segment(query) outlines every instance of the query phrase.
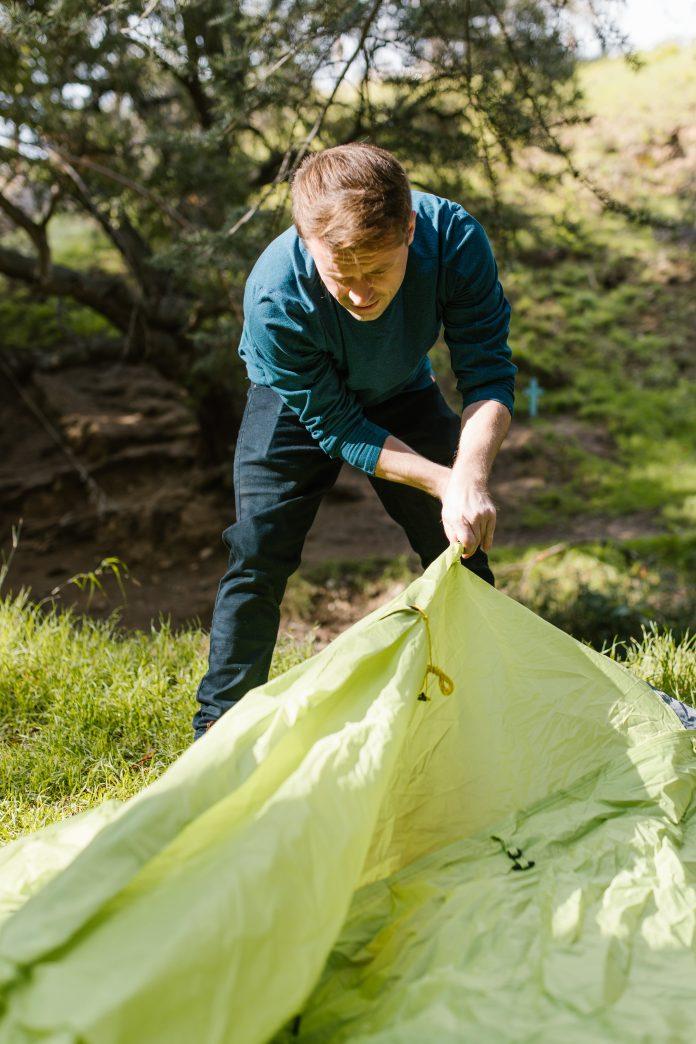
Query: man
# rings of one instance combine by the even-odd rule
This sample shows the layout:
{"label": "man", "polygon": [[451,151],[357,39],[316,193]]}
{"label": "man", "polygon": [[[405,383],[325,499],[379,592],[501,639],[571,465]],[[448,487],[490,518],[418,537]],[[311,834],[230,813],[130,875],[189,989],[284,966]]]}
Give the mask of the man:
{"label": "man", "polygon": [[[244,294],[244,324],[239,350],[251,382],[236,448],[234,466],[236,521],[222,535],[230,552],[229,567],[220,584],[212,622],[209,668],[198,690],[199,709],[193,720],[196,739],[249,690],[266,681],[279,626],[280,604],[288,578],[299,566],[304,541],[324,494],[332,487],[344,462],[365,471],[388,513],[403,527],[424,568],[452,542],[462,543],[467,567],[492,584],[488,560],[497,515],[487,487],[490,468],[510,425],[515,371],[507,341],[510,311],[484,229],[458,204],[428,193],[411,191],[404,169],[389,152],[365,143],[352,143],[307,156],[292,182],[293,225],[267,247],[249,275]],[[442,323],[463,404],[461,419],[448,408],[436,384],[427,353],[438,337]]]}

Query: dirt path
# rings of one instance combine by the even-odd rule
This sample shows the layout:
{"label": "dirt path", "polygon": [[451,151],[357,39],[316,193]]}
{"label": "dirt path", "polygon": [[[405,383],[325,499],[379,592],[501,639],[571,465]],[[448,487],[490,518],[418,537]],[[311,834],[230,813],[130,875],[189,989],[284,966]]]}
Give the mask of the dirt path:
{"label": "dirt path", "polygon": [[[14,591],[27,586],[36,600],[53,597],[60,603],[104,617],[117,608],[124,626],[147,628],[152,620],[165,615],[176,626],[197,619],[208,627],[219,579],[227,564],[220,537],[222,529],[234,519],[230,467],[203,470],[198,463],[195,420],[183,393],[148,367],[106,364],[38,373],[21,389],[0,376],[0,405],[3,421],[0,437],[0,521],[2,545],[7,550],[11,526],[23,518],[22,534],[6,585]],[[536,491],[554,480],[554,464],[533,426],[518,418],[496,464],[492,486],[499,508],[497,546],[552,542],[562,539],[624,537],[645,532],[645,519],[613,521],[582,519],[572,526],[555,524],[553,519],[531,531],[519,523],[519,509]],[[401,529],[386,515],[365,476],[346,465],[333,492],[324,500],[306,543],[302,566],[309,569],[327,561],[360,562],[412,554]],[[77,574],[89,572],[110,555],[125,563],[130,573],[125,604],[113,577],[90,600],[68,581]],[[324,635],[341,629],[369,608],[369,595],[347,599],[336,594],[317,615]],[[578,440],[600,453],[606,450],[600,434],[573,421],[555,421],[560,437]],[[376,598],[390,593],[379,587]]]}

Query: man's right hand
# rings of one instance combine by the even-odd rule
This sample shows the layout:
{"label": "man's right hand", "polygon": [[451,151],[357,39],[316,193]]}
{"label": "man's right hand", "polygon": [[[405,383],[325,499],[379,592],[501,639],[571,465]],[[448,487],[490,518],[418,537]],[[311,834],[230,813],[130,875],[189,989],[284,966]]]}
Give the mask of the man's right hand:
{"label": "man's right hand", "polygon": [[458,543],[463,546],[463,557],[470,557],[479,546],[487,553],[491,548],[496,522],[496,509],[487,487],[468,481],[462,482],[453,471],[443,501],[442,520],[446,535],[451,544]]}

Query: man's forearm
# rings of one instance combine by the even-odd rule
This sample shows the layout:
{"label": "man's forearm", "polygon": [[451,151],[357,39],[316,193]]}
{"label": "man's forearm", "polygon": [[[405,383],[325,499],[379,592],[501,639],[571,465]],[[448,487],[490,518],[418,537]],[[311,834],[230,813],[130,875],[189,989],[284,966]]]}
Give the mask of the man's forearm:
{"label": "man's forearm", "polygon": [[395,436],[389,435],[386,440],[380,453],[374,473],[376,477],[413,486],[441,499],[451,475],[450,469],[431,461],[417,453]]}
{"label": "man's forearm", "polygon": [[510,427],[511,417],[509,410],[502,404],[494,400],[484,400],[470,405],[463,411],[461,432],[458,452],[452,471],[452,481],[460,485],[464,484],[485,487],[495,458]]}
{"label": "man's forearm", "polygon": [[440,499],[443,505],[442,520],[446,534],[451,543],[462,543],[465,557],[471,556],[479,545],[486,551],[490,550],[496,525],[496,510],[487,489],[488,479],[493,462],[510,426],[511,417],[507,407],[494,400],[486,400],[469,405],[463,412],[459,446],[455,462],[451,469],[427,460],[394,436],[388,436],[380,453],[375,471],[377,477],[414,486]]}
{"label": "man's forearm", "polygon": [[442,521],[449,542],[462,544],[465,557],[471,556],[480,545],[486,553],[491,548],[497,519],[496,509],[488,491],[488,479],[493,462],[509,428],[511,419],[508,409],[502,404],[492,399],[470,404],[463,412],[459,448],[443,500]]}
{"label": "man's forearm", "polygon": [[376,477],[408,484],[440,498],[450,478],[455,478],[458,483],[485,485],[496,455],[510,426],[510,414],[506,407],[496,401],[487,400],[472,404],[462,413],[462,428],[456,461],[452,470],[437,464],[418,454],[395,436],[388,436],[380,453],[375,470]]}

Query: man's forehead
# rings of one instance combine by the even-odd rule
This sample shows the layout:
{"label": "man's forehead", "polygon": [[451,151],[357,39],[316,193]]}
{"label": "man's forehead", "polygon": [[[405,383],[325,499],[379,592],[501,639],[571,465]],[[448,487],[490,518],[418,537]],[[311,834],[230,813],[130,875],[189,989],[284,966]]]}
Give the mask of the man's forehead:
{"label": "man's forehead", "polygon": [[397,245],[378,249],[333,251],[326,245],[319,241],[319,250],[314,243],[314,252],[325,267],[328,267],[337,272],[343,272],[355,269],[368,270],[392,263],[401,247]]}

